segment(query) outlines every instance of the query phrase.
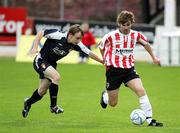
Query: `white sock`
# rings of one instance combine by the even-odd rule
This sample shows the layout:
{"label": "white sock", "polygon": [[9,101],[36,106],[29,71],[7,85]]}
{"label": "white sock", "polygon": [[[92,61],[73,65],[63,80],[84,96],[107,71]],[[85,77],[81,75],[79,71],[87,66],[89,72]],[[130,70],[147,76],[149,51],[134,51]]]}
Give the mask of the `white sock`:
{"label": "white sock", "polygon": [[83,60],[82,60],[84,63],[87,62],[87,58],[83,58]]}
{"label": "white sock", "polygon": [[104,103],[108,104],[109,99],[107,91],[105,91],[105,93],[103,95],[103,99]]}
{"label": "white sock", "polygon": [[79,62],[82,62],[83,60],[80,56],[78,59]]}
{"label": "white sock", "polygon": [[149,123],[150,123],[152,119],[152,107],[150,103],[147,95],[145,95],[139,98],[140,107],[145,113],[148,118],[149,116],[149,118],[145,120]]}

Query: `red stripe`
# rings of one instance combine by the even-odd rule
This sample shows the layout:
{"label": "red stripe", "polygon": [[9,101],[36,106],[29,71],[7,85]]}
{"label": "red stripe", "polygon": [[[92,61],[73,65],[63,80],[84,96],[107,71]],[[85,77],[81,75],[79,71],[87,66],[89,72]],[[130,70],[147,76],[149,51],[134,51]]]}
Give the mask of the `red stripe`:
{"label": "red stripe", "polygon": [[120,40],[120,36],[119,33],[116,33],[115,36],[116,41],[119,41]]}
{"label": "red stripe", "polygon": [[127,68],[126,59],[128,57],[124,56],[123,55],[122,64],[123,62],[123,67],[126,68]]}
{"label": "red stripe", "polygon": [[117,67],[120,67],[119,60],[119,56],[116,55],[115,58],[115,63]]}
{"label": "red stripe", "polygon": [[141,39],[142,39],[147,42],[148,40],[144,35],[140,34],[141,35]]}
{"label": "red stripe", "polygon": [[[138,42],[140,38],[145,41],[148,42],[147,36],[146,38],[143,34],[142,34],[138,32],[138,35],[137,40]],[[140,43],[140,44],[144,45],[141,43]]]}
{"label": "red stripe", "polygon": [[137,41],[139,41],[139,40],[141,36],[141,35],[138,31]]}
{"label": "red stripe", "polygon": [[[106,60],[108,53],[109,52],[105,51],[104,55],[105,53],[104,58]],[[108,42],[107,38],[104,45],[107,46],[109,42]],[[105,48],[105,47],[104,46],[104,48]]]}
{"label": "red stripe", "polygon": [[131,36],[131,43],[130,47],[133,48],[134,48],[134,40],[135,42],[134,37],[134,33],[132,33]]}
{"label": "red stripe", "polygon": [[134,57],[133,54],[131,59],[133,60],[131,61],[134,65]]}
{"label": "red stripe", "polygon": [[134,63],[134,59],[133,55],[130,55],[129,58],[129,59],[130,66],[131,68]]}
{"label": "red stripe", "polygon": [[108,38],[110,44],[109,55],[109,62],[112,66],[112,37],[110,35]]}
{"label": "red stripe", "polygon": [[129,58],[129,65],[132,66],[132,55],[130,55]]}
{"label": "red stripe", "polygon": [[[120,67],[119,60],[119,56],[116,55],[115,58],[115,63],[117,67]],[[116,48],[120,48],[120,44],[116,44]]]}
{"label": "red stripe", "polygon": [[120,48],[120,44],[116,44],[116,48]]}

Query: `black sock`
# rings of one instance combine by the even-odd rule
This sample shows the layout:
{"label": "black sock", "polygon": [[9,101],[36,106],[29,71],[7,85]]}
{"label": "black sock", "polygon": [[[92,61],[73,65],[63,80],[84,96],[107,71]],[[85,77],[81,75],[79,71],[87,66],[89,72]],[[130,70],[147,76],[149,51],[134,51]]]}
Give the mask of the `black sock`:
{"label": "black sock", "polygon": [[29,105],[30,106],[41,99],[43,97],[39,95],[38,90],[37,88],[29,99],[28,98],[27,105]]}
{"label": "black sock", "polygon": [[58,85],[57,85],[53,83],[52,82],[49,88],[50,98],[51,103],[50,107],[53,107],[57,105],[57,99],[58,89]]}

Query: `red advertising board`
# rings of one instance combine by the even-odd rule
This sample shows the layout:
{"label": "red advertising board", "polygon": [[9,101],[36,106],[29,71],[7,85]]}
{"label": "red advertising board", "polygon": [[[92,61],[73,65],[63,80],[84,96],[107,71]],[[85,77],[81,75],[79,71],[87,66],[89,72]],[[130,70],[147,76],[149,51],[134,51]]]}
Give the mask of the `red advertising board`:
{"label": "red advertising board", "polygon": [[26,29],[25,24],[27,15],[27,11],[26,8],[22,8],[10,7],[6,8],[0,7],[0,45],[14,45],[15,47],[16,39],[16,33],[17,27],[18,27],[22,28],[22,32],[25,32],[25,27]]}

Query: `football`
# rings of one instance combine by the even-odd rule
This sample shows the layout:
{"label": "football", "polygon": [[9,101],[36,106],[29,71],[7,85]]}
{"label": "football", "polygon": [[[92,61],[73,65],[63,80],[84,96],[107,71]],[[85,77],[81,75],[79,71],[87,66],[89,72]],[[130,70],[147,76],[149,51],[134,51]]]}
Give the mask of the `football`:
{"label": "football", "polygon": [[130,115],[130,118],[133,124],[137,125],[141,125],[145,122],[146,118],[146,115],[144,111],[140,109],[136,109],[132,111]]}

